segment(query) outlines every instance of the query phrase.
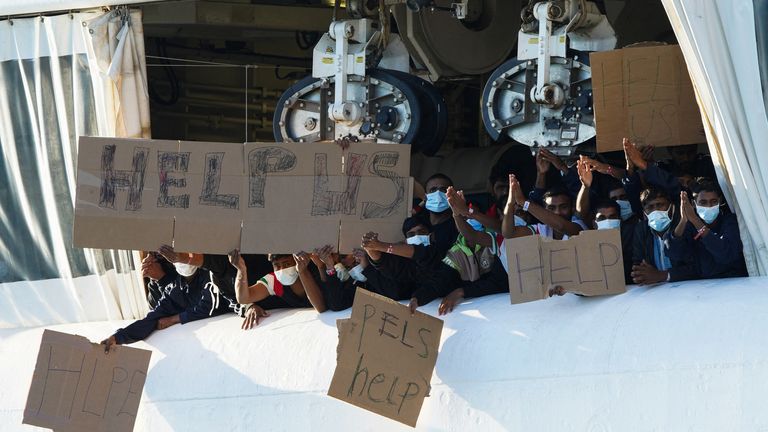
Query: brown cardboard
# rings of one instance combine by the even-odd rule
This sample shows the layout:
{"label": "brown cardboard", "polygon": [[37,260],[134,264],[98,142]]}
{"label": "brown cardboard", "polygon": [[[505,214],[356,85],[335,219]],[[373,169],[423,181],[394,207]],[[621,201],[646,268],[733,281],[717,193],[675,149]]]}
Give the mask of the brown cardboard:
{"label": "brown cardboard", "polygon": [[[74,245],[81,247],[106,248],[155,248],[164,243],[171,244],[173,237],[174,209],[166,207],[157,207],[161,197],[157,158],[157,151],[173,152],[178,150],[178,141],[122,139],[112,139],[81,137],[79,144],[74,233]],[[108,188],[103,185],[116,177],[126,181],[125,187]],[[141,167],[144,176],[128,174],[136,167]],[[114,153],[108,149],[114,145]]]}
{"label": "brown cardboard", "polygon": [[190,154],[189,168],[185,176],[186,186],[183,191],[189,195],[189,207],[176,209],[173,247],[179,251],[197,252],[198,248],[209,253],[225,254],[240,246],[242,215],[241,207],[242,203],[241,191],[244,172],[243,144],[193,142],[181,141],[178,152]]}
{"label": "brown cardboard", "polygon": [[336,323],[340,333],[337,366],[328,392],[330,396],[411,426],[415,427],[424,399],[429,394],[431,377],[436,363],[443,321],[418,311],[413,316],[407,307],[387,298],[359,288],[355,296],[351,319]]}
{"label": "brown cardboard", "polygon": [[23,423],[53,429],[57,431],[132,431],[147,374],[151,351],[116,345],[107,356],[102,345],[90,343],[85,337],[45,330],[42,339],[23,418]]}
{"label": "brown cardboard", "polygon": [[704,142],[705,138],[701,121],[701,117],[685,62],[678,45],[623,48],[618,50],[591,53],[590,57],[598,152],[622,150],[622,139],[627,136],[638,145],[671,146]]}
{"label": "brown cardboard", "polygon": [[548,298],[550,288],[560,286],[566,291],[588,296],[621,294],[626,291],[624,276],[621,239],[619,230],[589,230],[567,240],[551,240],[536,236],[532,236],[506,240],[510,297],[513,304],[528,302]]}
{"label": "brown cardboard", "polygon": [[[368,231],[379,232],[382,238],[401,239],[401,222],[409,216],[413,185],[410,176],[410,149],[409,145],[353,143],[346,150],[333,143],[252,143],[240,144],[116,139],[82,137],[75,223],[75,246],[87,247],[152,250],[163,244],[173,244],[178,251],[224,254],[238,247],[244,253],[290,253],[309,250],[329,244],[347,253],[359,245],[361,236]],[[110,172],[103,169],[102,159],[107,148],[112,148],[113,169],[123,177],[134,164],[134,154],[140,150],[143,157],[140,208],[126,209],[129,192],[127,187],[114,189],[115,200],[110,208],[105,208],[102,198],[105,181],[110,179]]]}

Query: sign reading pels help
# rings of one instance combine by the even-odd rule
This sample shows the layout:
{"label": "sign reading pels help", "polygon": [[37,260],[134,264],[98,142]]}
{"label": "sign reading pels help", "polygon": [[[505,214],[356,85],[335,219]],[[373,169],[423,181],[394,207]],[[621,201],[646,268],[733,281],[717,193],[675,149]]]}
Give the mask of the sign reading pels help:
{"label": "sign reading pels help", "polygon": [[338,321],[339,333],[339,343],[337,351],[337,366],[327,395],[411,426],[415,426],[425,397],[429,395],[431,378],[436,363],[443,321],[418,311],[413,316],[407,307],[395,301],[359,288],[355,296],[351,318]]}
{"label": "sign reading pels help", "polygon": [[82,247],[141,250],[153,250],[164,244],[173,244],[177,250],[205,253],[226,253],[237,247],[244,253],[288,253],[328,244],[336,246],[342,251],[350,253],[367,231],[374,231],[387,238],[400,238],[402,221],[409,215],[414,180],[410,177],[410,146],[401,144],[352,143],[346,150],[333,143],[251,143],[241,144],[81,137],[79,144],[77,191],[75,212],[74,245]]}

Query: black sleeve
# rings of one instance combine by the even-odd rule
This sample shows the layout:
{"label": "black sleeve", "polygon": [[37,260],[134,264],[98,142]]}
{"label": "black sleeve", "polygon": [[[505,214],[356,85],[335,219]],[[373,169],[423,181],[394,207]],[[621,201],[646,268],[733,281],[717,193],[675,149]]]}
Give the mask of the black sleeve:
{"label": "black sleeve", "polygon": [[[179,305],[171,296],[167,295],[161,299],[156,308],[149,312],[145,318],[136,321],[124,328],[118,329],[114,335],[118,344],[128,344],[143,340],[156,330],[158,319],[174,315],[180,311]],[[172,289],[178,289],[177,286]]]}
{"label": "black sleeve", "polygon": [[335,275],[329,275],[324,283],[320,278],[318,272],[315,278],[315,271],[312,275],[320,288],[324,298],[327,308],[333,311],[339,311],[344,310],[352,306],[355,291],[352,285],[353,280],[351,278],[343,282]]}
{"label": "black sleeve", "polygon": [[[370,291],[395,300],[400,300],[410,298],[405,296],[402,292],[401,285],[396,281],[385,276],[372,265],[368,265],[363,271],[363,275],[366,277],[365,288]],[[410,292],[406,294],[410,297]]]}
{"label": "black sleeve", "polygon": [[225,255],[214,255],[204,254],[202,268],[211,272],[215,275],[219,277],[223,277],[227,274],[228,269],[231,265],[229,262],[229,258]]}

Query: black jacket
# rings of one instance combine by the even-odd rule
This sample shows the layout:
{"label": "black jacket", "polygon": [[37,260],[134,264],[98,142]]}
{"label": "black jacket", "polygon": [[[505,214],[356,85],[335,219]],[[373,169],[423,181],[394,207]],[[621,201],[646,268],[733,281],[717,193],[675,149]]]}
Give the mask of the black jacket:
{"label": "black jacket", "polygon": [[670,246],[669,257],[678,260],[693,257],[698,277],[703,279],[747,276],[746,264],[744,260],[742,244],[736,214],[728,213],[718,217],[710,227],[710,231],[707,235],[695,240],[696,230],[690,222],[686,227],[683,236],[679,238],[675,237],[671,231],[666,234]]}

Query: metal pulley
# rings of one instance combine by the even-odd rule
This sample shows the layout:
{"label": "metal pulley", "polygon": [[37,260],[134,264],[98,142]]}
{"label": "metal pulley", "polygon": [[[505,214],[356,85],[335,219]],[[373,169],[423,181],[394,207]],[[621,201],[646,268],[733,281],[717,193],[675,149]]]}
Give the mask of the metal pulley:
{"label": "metal pulley", "polygon": [[[329,118],[329,110],[333,106],[335,86],[333,77],[323,79],[308,77],[298,82],[285,91],[277,105],[274,118],[273,132],[276,142],[311,142],[337,139],[346,136],[374,138],[379,142],[388,143],[413,143],[420,130],[422,114],[421,91],[390,71],[373,69],[367,72],[365,77],[349,77],[346,88],[350,103],[340,115],[357,120],[345,122],[334,121]],[[347,108],[356,112],[347,112]]]}
{"label": "metal pulley", "polygon": [[552,96],[553,104],[535,103],[532,99],[532,92],[536,83],[537,60],[510,60],[498,68],[490,77],[483,92],[482,106],[482,114],[485,127],[491,137],[498,141],[503,134],[514,140],[532,147],[546,147],[553,152],[563,155],[571,154],[575,146],[595,136],[594,117],[592,107],[591,71],[586,54],[576,55],[566,58],[553,57],[550,63],[550,86],[557,86],[557,94]]}

